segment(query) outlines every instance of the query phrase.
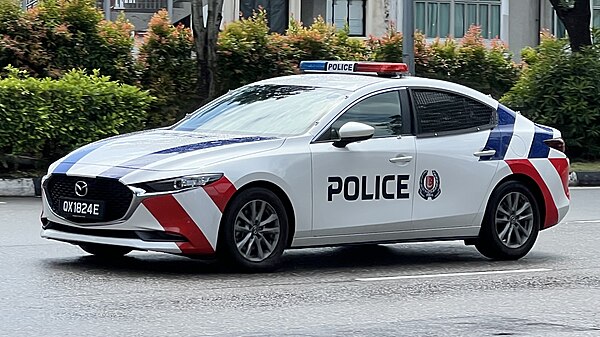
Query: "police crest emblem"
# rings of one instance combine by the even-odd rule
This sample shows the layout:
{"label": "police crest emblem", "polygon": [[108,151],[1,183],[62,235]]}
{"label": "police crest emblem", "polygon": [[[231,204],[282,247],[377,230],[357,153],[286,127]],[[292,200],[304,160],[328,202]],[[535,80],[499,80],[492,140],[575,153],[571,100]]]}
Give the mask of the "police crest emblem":
{"label": "police crest emblem", "polygon": [[441,193],[440,182],[440,178],[438,173],[434,170],[431,171],[431,175],[427,174],[430,172],[426,169],[421,175],[420,179],[420,183],[419,194],[425,200],[429,199],[433,200],[437,198]]}

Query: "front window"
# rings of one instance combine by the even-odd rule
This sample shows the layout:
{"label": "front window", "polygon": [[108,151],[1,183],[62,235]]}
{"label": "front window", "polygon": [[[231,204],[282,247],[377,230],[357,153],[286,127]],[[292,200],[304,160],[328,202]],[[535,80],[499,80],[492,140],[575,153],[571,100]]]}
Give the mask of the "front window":
{"label": "front window", "polygon": [[318,141],[338,140],[339,136],[338,132],[341,127],[348,122],[358,122],[368,124],[374,128],[374,138],[394,137],[400,135],[403,127],[402,123],[400,97],[398,91],[390,91],[369,97],[359,102],[350,108],[333,123],[329,130],[320,137]]}
{"label": "front window", "polygon": [[500,26],[501,12],[500,10],[501,0],[447,0],[443,1],[415,1],[415,27],[429,37],[445,37],[452,36],[458,38],[463,37],[470,26],[475,25],[480,26],[483,38],[497,38],[500,34]]}
{"label": "front window", "polygon": [[273,136],[291,136],[305,133],[316,122],[336,105],[345,99],[347,92],[343,90],[306,86],[284,85],[254,85],[240,88],[201,108],[187,119],[175,126],[173,130],[219,133],[247,134]]}

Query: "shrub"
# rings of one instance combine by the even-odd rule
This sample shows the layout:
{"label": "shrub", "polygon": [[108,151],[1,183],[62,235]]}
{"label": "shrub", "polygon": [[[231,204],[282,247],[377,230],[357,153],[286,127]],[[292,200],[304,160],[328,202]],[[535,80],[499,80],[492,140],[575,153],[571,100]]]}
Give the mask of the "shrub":
{"label": "shrub", "polygon": [[5,66],[10,65],[26,70],[33,75],[40,74],[47,74],[53,71],[51,64],[52,56],[48,51],[45,46],[47,39],[47,28],[39,21],[35,20],[35,16],[34,12],[24,12],[16,1],[10,0],[0,0],[0,74]]}
{"label": "shrub", "polygon": [[540,45],[536,49],[527,49],[527,53],[525,68],[521,77],[514,87],[501,99],[503,103],[518,110],[535,121],[544,124],[560,129],[567,145],[567,152],[572,158],[591,159],[600,159],[600,86],[598,82],[600,75],[600,45],[595,45],[576,53],[572,53],[568,46],[568,40],[562,39],[558,40],[548,34],[544,34]]}
{"label": "shrub", "polygon": [[309,27],[302,26],[302,22],[292,21],[289,28],[286,32],[286,40],[292,51],[291,58],[297,63],[302,60],[364,60],[367,56],[367,49],[365,45],[361,40],[349,38],[349,29],[347,25],[341,29],[325,22],[323,18],[319,16],[314,21]]}
{"label": "shrub", "polygon": [[[518,68],[512,60],[507,47],[499,41],[492,41],[488,47],[482,38],[480,28],[473,25],[464,37],[458,42],[452,38],[440,39],[435,39],[432,43],[428,43],[424,35],[418,32],[415,35],[415,71],[417,76],[445,80],[462,84],[498,98],[512,87],[518,77]],[[372,58],[377,61],[402,62],[402,35],[396,31],[395,26],[390,26],[382,38],[371,37],[367,42],[372,54]]]}
{"label": "shrub", "polygon": [[194,48],[191,30],[182,26],[175,27],[169,23],[167,10],[161,10],[153,16],[149,24],[148,31],[143,44],[140,48],[138,63],[141,75],[141,85],[157,98],[148,114],[147,126],[156,127],[171,124],[186,113],[196,108],[200,100],[197,94],[197,77],[198,69],[196,60],[193,56]]}
{"label": "shrub", "polygon": [[106,137],[143,128],[146,112],[152,100],[148,93],[132,86],[110,81],[108,77],[98,75],[97,70],[91,75],[87,75],[82,71],[70,71],[57,81],[49,78],[39,79],[29,77],[25,71],[19,71],[14,68],[8,68],[9,75],[0,79],[0,121],[0,154],[24,155],[51,160],[64,155],[71,150],[81,145]]}
{"label": "shrub", "polygon": [[285,75],[293,73],[294,65],[290,59],[292,52],[286,38],[278,34],[269,34],[266,11],[260,10],[251,17],[228,24],[218,37],[218,78],[221,91],[225,91],[266,78]]}
{"label": "shrub", "polygon": [[26,12],[10,0],[0,0],[0,35],[3,39],[0,43],[0,68],[5,68],[9,64],[28,71],[32,76],[56,78],[73,68],[92,70],[99,69],[102,75],[107,75],[114,79],[129,83],[136,83],[133,59],[131,52],[133,45],[131,35],[133,28],[122,16],[115,22],[102,21],[102,14],[95,6],[93,0],[44,0],[35,8]]}
{"label": "shrub", "polygon": [[397,31],[395,25],[391,23],[383,37],[379,38],[371,36],[366,41],[367,46],[372,52],[371,56],[374,61],[403,62],[402,33]]}

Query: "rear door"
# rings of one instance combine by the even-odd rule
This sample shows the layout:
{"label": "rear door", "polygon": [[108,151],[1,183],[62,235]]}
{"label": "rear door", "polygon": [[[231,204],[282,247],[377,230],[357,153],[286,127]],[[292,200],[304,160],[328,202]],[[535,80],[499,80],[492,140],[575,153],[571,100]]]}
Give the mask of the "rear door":
{"label": "rear door", "polygon": [[[409,115],[404,115],[404,110],[410,111],[407,104],[405,109],[401,108],[401,94],[399,90],[391,90],[377,93],[361,99],[335,120],[331,126],[310,145],[312,158],[313,222],[313,236],[360,234],[388,232],[410,229],[411,223],[415,160],[415,137],[406,133],[410,130]],[[369,124],[375,128],[374,138],[364,141],[351,143],[342,148],[333,147],[333,141],[338,139],[337,130],[346,123],[351,121]],[[408,96],[404,90],[405,102]],[[368,235],[363,240],[368,241]]]}
{"label": "rear door", "polygon": [[485,148],[491,129],[497,124],[497,116],[495,108],[458,93],[441,90],[421,89],[415,88],[410,90],[416,124],[416,150],[418,154],[416,165],[416,180],[414,185],[413,224],[416,229],[430,229],[441,230],[448,228],[470,227],[480,225],[474,223],[477,214],[486,203],[485,199],[499,162],[486,160],[495,153]]}

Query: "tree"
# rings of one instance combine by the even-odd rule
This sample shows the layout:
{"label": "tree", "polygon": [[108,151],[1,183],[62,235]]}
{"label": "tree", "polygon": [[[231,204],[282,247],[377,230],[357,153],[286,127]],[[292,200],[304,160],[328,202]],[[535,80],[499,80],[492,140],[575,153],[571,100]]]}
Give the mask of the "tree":
{"label": "tree", "polygon": [[[197,55],[199,76],[200,90],[211,99],[217,95],[217,90],[215,77],[217,72],[217,43],[222,17],[223,0],[192,0],[192,19],[195,47]],[[205,17],[203,8],[206,3],[207,9],[207,14]]]}
{"label": "tree", "polygon": [[591,38],[590,25],[591,16],[590,5],[590,0],[549,0],[555,10],[558,17],[564,25],[568,33],[571,49],[575,52],[579,52],[584,47],[592,44]]}

